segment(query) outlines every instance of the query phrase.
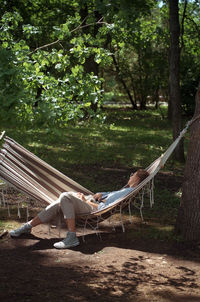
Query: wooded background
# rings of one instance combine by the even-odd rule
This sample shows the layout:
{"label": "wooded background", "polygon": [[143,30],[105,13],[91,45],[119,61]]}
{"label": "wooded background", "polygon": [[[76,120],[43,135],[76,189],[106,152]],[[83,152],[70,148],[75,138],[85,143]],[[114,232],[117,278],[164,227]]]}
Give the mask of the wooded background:
{"label": "wooded background", "polygon": [[[0,116],[1,121],[28,124],[32,123],[56,125],[64,125],[72,121],[93,118],[104,120],[101,108],[105,103],[129,103],[135,111],[146,109],[149,104],[158,107],[161,101],[169,103],[169,111],[168,118],[172,120],[174,110],[173,106],[174,101],[169,88],[169,70],[174,69],[170,75],[174,74],[177,57],[180,53],[180,68],[179,75],[181,107],[181,113],[191,116],[194,110],[194,98],[199,79],[200,69],[199,55],[200,51],[199,39],[200,27],[200,6],[198,1],[191,1],[119,0],[81,0],[54,0],[18,1],[1,1],[0,12],[0,27],[0,99],[1,103]],[[174,26],[177,33],[174,39],[170,32],[174,33]],[[172,76],[170,84],[177,85]]]}

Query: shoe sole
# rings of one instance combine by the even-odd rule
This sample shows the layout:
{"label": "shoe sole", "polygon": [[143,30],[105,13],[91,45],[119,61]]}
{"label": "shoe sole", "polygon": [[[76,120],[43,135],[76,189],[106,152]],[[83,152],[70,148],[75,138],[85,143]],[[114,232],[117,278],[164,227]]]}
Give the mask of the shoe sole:
{"label": "shoe sole", "polygon": [[24,234],[30,234],[32,232],[25,232],[18,235],[12,234],[9,232],[9,235],[12,237],[17,237],[15,238],[19,237]]}
{"label": "shoe sole", "polygon": [[20,236],[21,235],[14,235],[9,233],[10,236],[15,238],[16,236],[16,238]]}
{"label": "shoe sole", "polygon": [[55,245],[53,246],[57,249],[66,249],[77,246],[80,244],[79,242],[72,245],[63,247],[56,247]]}

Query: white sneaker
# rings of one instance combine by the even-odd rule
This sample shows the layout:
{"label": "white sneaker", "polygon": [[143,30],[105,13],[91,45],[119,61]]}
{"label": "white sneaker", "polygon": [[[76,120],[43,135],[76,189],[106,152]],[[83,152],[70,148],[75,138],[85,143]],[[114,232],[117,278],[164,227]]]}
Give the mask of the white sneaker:
{"label": "white sneaker", "polygon": [[63,240],[54,244],[54,247],[58,249],[66,249],[72,247],[78,246],[80,243],[77,237],[76,238],[76,234],[71,232],[68,232],[66,238]]}
{"label": "white sneaker", "polygon": [[19,228],[15,230],[11,230],[9,233],[11,237],[18,237],[22,234],[29,233],[31,232],[32,226],[28,223],[25,224]]}

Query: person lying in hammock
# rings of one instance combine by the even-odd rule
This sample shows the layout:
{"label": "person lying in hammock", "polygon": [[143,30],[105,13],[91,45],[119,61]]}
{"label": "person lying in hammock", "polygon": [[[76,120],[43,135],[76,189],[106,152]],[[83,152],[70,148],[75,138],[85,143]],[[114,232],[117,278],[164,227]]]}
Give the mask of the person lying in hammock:
{"label": "person lying in hammock", "polygon": [[75,217],[82,214],[89,214],[94,211],[100,210],[130,193],[137,185],[147,177],[148,177],[149,173],[143,169],[139,169],[138,171],[133,174],[131,174],[128,182],[126,186],[118,191],[97,193],[92,196],[88,197],[81,193],[71,192],[67,192],[61,193],[60,197],[55,201],[49,205],[43,210],[35,217],[31,220],[19,228],[15,230],[11,230],[10,233],[11,237],[18,237],[22,234],[26,233],[30,233],[32,228],[40,224],[48,223],[61,211],[64,217],[68,230],[67,234],[65,239],[61,241],[54,244],[54,247],[58,249],[64,249],[72,247],[79,245],[79,241],[76,235],[76,228]]}

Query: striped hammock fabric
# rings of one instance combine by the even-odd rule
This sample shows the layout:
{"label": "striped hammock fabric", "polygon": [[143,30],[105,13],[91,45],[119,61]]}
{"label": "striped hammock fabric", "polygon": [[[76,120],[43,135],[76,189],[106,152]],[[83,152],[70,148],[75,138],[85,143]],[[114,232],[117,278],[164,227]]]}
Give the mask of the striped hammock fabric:
{"label": "striped hammock fabric", "polygon": [[9,137],[5,137],[3,147],[0,151],[0,178],[1,178],[15,187],[21,191],[27,194],[31,197],[43,203],[49,204],[53,201],[58,198],[61,193],[67,191],[81,192],[85,194],[93,194],[91,192],[79,184],[63,174],[33,154]]}

